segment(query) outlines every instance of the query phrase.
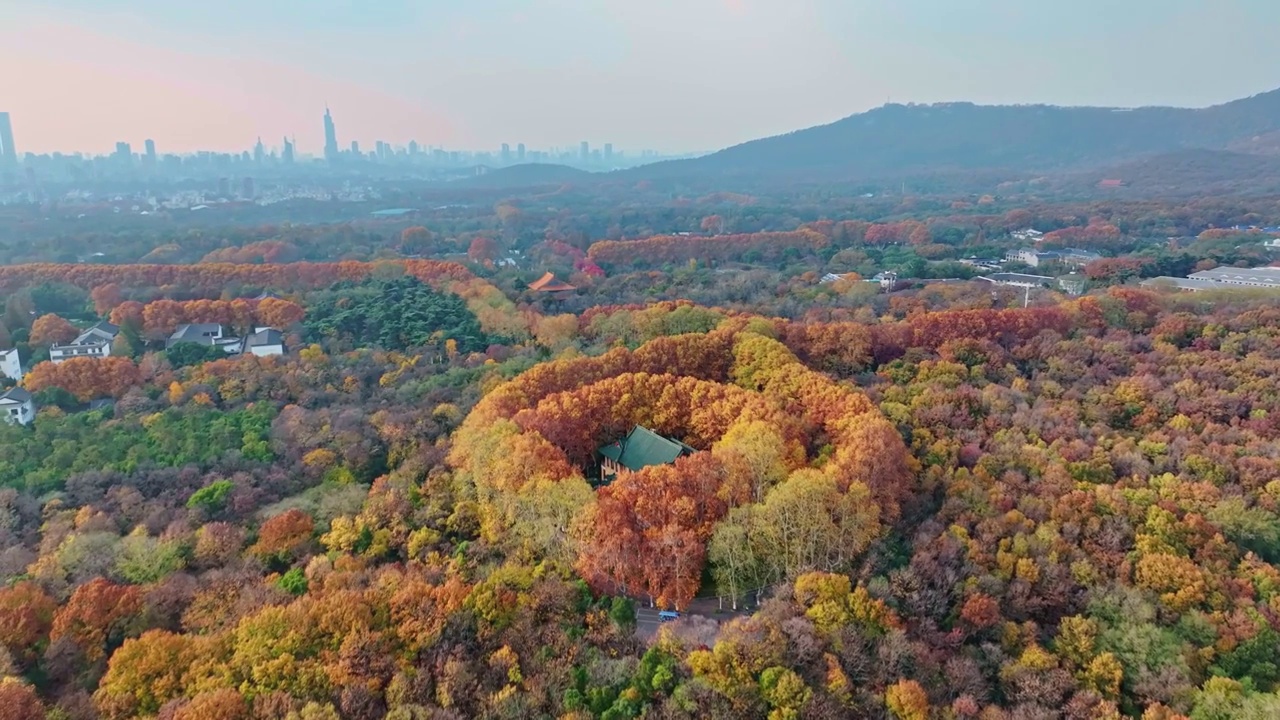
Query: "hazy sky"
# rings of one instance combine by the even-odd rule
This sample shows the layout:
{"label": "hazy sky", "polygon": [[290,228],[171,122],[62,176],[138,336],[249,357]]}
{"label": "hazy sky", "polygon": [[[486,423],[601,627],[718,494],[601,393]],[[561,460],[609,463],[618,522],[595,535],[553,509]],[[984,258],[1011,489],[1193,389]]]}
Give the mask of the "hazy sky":
{"label": "hazy sky", "polygon": [[344,147],[354,138],[371,147],[375,139],[482,149],[521,142],[533,147],[612,142],[621,149],[706,150],[834,120],[886,102],[955,100],[1120,105],[1207,105],[1280,87],[1279,0],[0,0],[0,110],[10,110],[19,151],[109,151],[116,140],[155,139],[161,151],[248,149],[260,134],[269,146],[292,134],[304,153],[322,149],[322,108],[329,103]]}

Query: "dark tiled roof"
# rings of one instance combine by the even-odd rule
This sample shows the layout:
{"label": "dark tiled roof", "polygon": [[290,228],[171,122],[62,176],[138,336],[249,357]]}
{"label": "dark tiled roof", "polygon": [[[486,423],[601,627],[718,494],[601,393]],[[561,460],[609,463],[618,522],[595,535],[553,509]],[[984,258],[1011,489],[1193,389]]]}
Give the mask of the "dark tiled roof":
{"label": "dark tiled roof", "polygon": [[5,392],[0,395],[0,400],[11,400],[16,402],[23,403],[31,400],[32,396],[29,392],[22,388],[18,387],[14,387]]}
{"label": "dark tiled roof", "polygon": [[273,328],[264,328],[245,337],[245,347],[252,347],[278,345],[283,345],[283,335],[280,331]]}

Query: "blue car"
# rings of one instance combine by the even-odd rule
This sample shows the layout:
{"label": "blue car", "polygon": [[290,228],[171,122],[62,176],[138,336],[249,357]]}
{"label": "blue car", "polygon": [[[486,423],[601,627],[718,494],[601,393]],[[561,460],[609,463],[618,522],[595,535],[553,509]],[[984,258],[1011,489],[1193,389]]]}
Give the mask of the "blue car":
{"label": "blue car", "polygon": [[665,610],[659,612],[659,620],[664,623],[678,620],[680,616],[679,612],[673,611]]}

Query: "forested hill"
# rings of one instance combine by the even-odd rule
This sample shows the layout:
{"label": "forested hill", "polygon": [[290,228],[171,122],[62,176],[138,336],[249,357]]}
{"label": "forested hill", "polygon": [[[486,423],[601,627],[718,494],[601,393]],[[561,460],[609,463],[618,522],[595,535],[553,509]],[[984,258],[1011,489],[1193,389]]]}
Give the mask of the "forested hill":
{"label": "forested hill", "polygon": [[1187,149],[1251,149],[1254,140],[1280,130],[1280,89],[1204,109],[1156,107],[1128,109],[1031,105],[983,106],[967,103],[924,105],[888,105],[826,125],[738,145],[702,158],[657,164],[632,171],[637,177],[680,178],[767,174],[832,179],[880,179],[898,175],[949,171],[1002,170],[1012,172],[1043,172],[1104,166],[1143,156]]}

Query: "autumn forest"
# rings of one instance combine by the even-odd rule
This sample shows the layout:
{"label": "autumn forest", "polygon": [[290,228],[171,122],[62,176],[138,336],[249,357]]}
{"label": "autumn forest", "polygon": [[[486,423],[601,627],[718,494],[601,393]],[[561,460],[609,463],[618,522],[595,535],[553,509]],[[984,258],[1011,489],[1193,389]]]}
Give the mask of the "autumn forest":
{"label": "autumn forest", "polygon": [[[34,407],[30,421],[0,422],[0,715],[15,720],[446,720],[466,718],[879,718],[899,720],[1216,719],[1280,717],[1280,294],[1236,286],[1183,294],[1142,280],[1272,264],[1266,228],[1280,224],[1280,198],[1049,198],[1031,194],[877,197],[799,187],[784,195],[674,194],[641,184],[624,189],[453,190],[410,218],[301,222],[258,216],[202,225],[107,218],[91,233],[65,219],[0,213],[0,350],[22,367],[0,382],[0,398]],[[63,356],[96,327],[107,334],[99,356]],[[278,333],[278,354],[218,341]],[[673,455],[658,459],[630,439],[638,428]],[[1027,285],[1001,284],[996,272],[1043,278]]]}

